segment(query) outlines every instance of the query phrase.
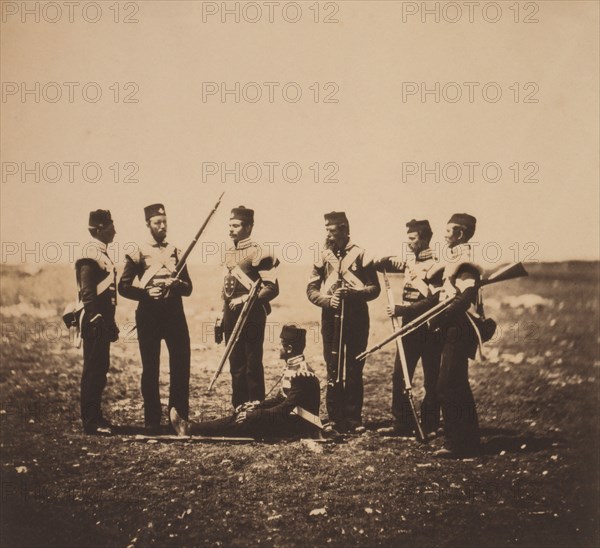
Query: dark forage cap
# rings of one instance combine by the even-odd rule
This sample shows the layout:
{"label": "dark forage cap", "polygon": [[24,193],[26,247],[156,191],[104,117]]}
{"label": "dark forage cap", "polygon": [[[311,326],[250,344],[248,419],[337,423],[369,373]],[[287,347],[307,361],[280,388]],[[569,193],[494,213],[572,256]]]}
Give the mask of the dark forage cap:
{"label": "dark forage cap", "polygon": [[280,337],[283,342],[287,344],[300,344],[304,345],[306,341],[306,330],[297,326],[292,323],[288,323],[283,326]]}
{"label": "dark forage cap", "polygon": [[111,214],[109,210],[98,209],[90,212],[89,217],[89,228],[103,228],[113,223],[111,216]]}
{"label": "dark forage cap", "polygon": [[144,208],[145,217],[146,221],[155,216],[162,215],[166,215],[166,213],[164,205],[160,203],[156,203],[148,206]]}
{"label": "dark forage cap", "polygon": [[342,223],[349,224],[348,220],[346,216],[345,212],[338,212],[334,211],[329,213],[324,214],[324,217],[326,224],[340,224]]}
{"label": "dark forage cap", "polygon": [[254,210],[247,208],[241,204],[240,206],[231,210],[230,220],[238,220],[252,224],[254,223]]}
{"label": "dark forage cap", "polygon": [[454,213],[451,217],[447,223],[451,223],[464,226],[468,228],[474,229],[476,225],[476,219],[474,216],[464,213]]}
{"label": "dark forage cap", "polygon": [[407,232],[412,232],[425,231],[432,232],[430,224],[428,220],[417,220],[413,219],[406,223]]}

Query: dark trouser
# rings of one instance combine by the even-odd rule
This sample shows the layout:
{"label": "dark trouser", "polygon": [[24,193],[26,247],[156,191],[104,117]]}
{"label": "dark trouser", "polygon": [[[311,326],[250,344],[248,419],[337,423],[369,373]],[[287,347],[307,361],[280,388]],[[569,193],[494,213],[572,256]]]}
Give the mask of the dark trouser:
{"label": "dark trouser", "polygon": [[440,371],[437,386],[438,396],[440,400],[444,424],[446,447],[454,451],[467,452],[476,450],[479,446],[479,437],[478,420],[473,396],[468,379],[468,358],[473,355],[474,342],[471,327],[461,322],[445,328],[443,335],[443,344]]}
{"label": "dark trouser", "polygon": [[250,436],[249,432],[248,425],[243,423],[239,424],[235,422],[236,415],[233,415],[219,419],[199,422],[191,422],[191,435],[212,436],[243,437]]}
{"label": "dark trouser", "polygon": [[169,353],[169,371],[170,375],[168,408],[175,407],[180,416],[187,420],[189,409],[190,345],[189,333],[181,298],[174,297],[169,299],[153,301],[141,301],[136,313],[136,319],[139,345],[143,369],[142,373],[141,388],[144,401],[144,413],[146,426],[159,425],[161,418],[161,409],[159,383],[161,340],[165,340]]}
{"label": "dark trouser", "polygon": [[212,436],[237,437],[292,437],[296,435],[303,435],[311,432],[310,425],[305,421],[299,417],[289,415],[275,418],[271,417],[257,420],[250,420],[240,423],[236,423],[236,415],[232,415],[227,417],[214,420],[191,423],[191,435]]}
{"label": "dark trouser", "polygon": [[[440,405],[436,388],[439,373],[441,348],[440,341],[440,334],[433,332],[424,326],[416,331],[406,336],[402,341],[411,383],[419,358],[421,358],[423,368],[425,395],[421,405],[420,421],[425,433],[434,432],[439,427],[440,417]],[[395,364],[392,380],[393,387],[392,396],[392,414],[394,418],[394,426],[401,430],[411,430],[415,428],[414,420],[408,397],[405,391],[404,377],[398,352],[396,352]]]}
{"label": "dark trouser", "polygon": [[101,402],[102,393],[106,385],[110,359],[110,336],[105,326],[98,327],[90,325],[84,317],[82,328],[83,350],[83,369],[81,381],[80,403],[81,407],[81,417],[85,429],[97,427],[102,417]]}
{"label": "dark trouser", "polygon": [[[234,346],[229,358],[232,381],[232,403],[234,408],[248,401],[262,401],[265,396],[265,387],[263,363],[263,347],[266,319],[266,313],[263,306],[259,303],[255,303],[240,334],[238,341]],[[225,340],[228,341],[241,311],[241,307],[235,311],[231,311],[226,303],[223,318],[223,325]]]}
{"label": "dark trouser", "polygon": [[366,349],[369,331],[369,320],[368,309],[353,310],[349,306],[344,315],[343,343],[341,360],[344,365],[343,381],[338,383],[338,369],[337,356],[331,352],[336,352],[335,343],[336,336],[334,332],[335,320],[333,311],[325,309],[322,315],[322,323],[321,332],[323,340],[323,350],[327,368],[327,381],[326,404],[329,420],[342,426],[352,426],[360,424],[362,420],[363,394],[363,368],[365,362],[356,360],[356,356]]}

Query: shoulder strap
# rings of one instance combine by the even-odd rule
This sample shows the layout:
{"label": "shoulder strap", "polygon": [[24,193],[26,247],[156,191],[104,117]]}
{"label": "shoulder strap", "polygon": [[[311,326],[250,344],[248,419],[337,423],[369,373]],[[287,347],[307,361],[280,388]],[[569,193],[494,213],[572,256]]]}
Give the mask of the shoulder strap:
{"label": "shoulder strap", "polygon": [[248,290],[253,286],[254,282],[238,265],[231,270],[230,274],[236,278],[240,283],[244,287]]}

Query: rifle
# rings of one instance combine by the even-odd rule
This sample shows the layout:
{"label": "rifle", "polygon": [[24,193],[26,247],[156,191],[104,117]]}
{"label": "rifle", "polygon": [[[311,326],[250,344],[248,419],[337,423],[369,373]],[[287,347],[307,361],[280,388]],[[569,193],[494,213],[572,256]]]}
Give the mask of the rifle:
{"label": "rifle", "polygon": [[[175,269],[171,275],[172,280],[178,279],[186,265],[189,256],[212,217],[220,205],[220,204],[225,193],[224,191],[219,197],[213,208],[209,213],[204,222],[187,248],[176,264]],[[164,298],[168,297],[172,286],[167,289],[165,293]]]}
{"label": "rifle", "polygon": [[[405,353],[401,337],[396,339],[396,344],[402,369],[404,381],[404,390],[409,402],[411,410],[416,426],[416,436],[419,441],[425,441],[426,438],[419,420],[414,402],[412,391],[412,386]],[[393,310],[395,305],[393,292],[386,272],[384,269],[383,274],[388,304]],[[392,315],[391,320],[393,332],[395,332],[402,327],[402,320]]]}
{"label": "rifle", "polygon": [[235,345],[238,341],[242,330],[246,322],[252,307],[258,298],[258,295],[263,281],[259,278],[252,285],[248,294],[248,298],[245,303],[227,343],[226,349],[217,369],[214,374],[208,386],[207,391],[211,391],[214,385]]}
{"label": "rifle", "polygon": [[[443,312],[453,303],[457,296],[454,296],[439,303],[424,313],[396,331],[381,342],[366,350],[356,357],[357,361],[364,359],[369,355],[378,350],[396,338],[403,337],[417,329]],[[480,281],[478,287],[480,288],[491,284],[527,276],[528,274],[522,263],[513,263],[499,269],[486,278]]]}
{"label": "rifle", "polygon": [[[340,305],[336,311],[334,319],[334,342],[332,354],[336,358],[337,364],[337,368],[336,383],[340,385],[343,381],[344,357],[343,338],[344,311],[345,307],[345,299],[342,297]],[[338,254],[338,278],[341,282],[340,288],[344,289],[345,285],[341,270],[342,267],[341,254]]]}

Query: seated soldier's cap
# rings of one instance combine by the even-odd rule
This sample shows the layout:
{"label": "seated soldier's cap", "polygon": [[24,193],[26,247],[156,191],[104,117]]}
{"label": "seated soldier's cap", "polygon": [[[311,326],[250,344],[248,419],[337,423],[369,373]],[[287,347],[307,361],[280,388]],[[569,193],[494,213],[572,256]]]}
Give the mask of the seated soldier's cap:
{"label": "seated soldier's cap", "polygon": [[247,208],[241,204],[240,206],[231,210],[230,220],[238,220],[246,222],[252,224],[254,223],[254,210]]}
{"label": "seated soldier's cap", "polygon": [[113,223],[110,211],[106,210],[98,209],[90,212],[89,217],[89,228],[103,228]]}
{"label": "seated soldier's cap", "polygon": [[342,223],[349,224],[349,222],[346,216],[345,212],[338,212],[334,211],[329,213],[324,214],[324,217],[326,224],[338,224]]}
{"label": "seated soldier's cap", "polygon": [[432,232],[430,224],[428,220],[417,220],[413,219],[406,223],[407,232],[416,232],[420,230],[424,230],[427,231]]}
{"label": "seated soldier's cap", "polygon": [[292,323],[283,325],[280,337],[284,343],[292,344],[296,344],[300,343],[304,345],[306,341],[306,330],[299,327]]}
{"label": "seated soldier's cap", "polygon": [[157,204],[152,204],[144,208],[145,217],[146,221],[155,216],[162,215],[167,215],[163,204],[159,203],[155,203]]}
{"label": "seated soldier's cap", "polygon": [[476,219],[475,217],[465,213],[454,213],[451,217],[447,223],[451,223],[465,226],[466,227],[475,229],[476,223]]}

